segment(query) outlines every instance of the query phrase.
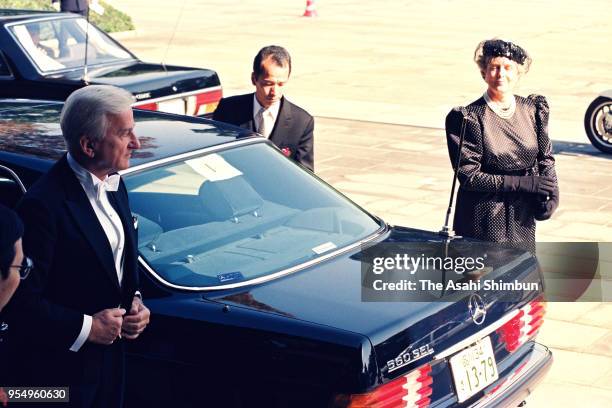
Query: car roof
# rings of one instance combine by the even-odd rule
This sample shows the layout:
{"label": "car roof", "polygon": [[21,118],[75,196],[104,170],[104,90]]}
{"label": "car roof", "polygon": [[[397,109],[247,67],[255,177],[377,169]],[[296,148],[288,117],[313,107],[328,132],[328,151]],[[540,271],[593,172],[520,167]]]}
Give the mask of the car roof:
{"label": "car roof", "polygon": [[18,21],[26,20],[43,17],[58,16],[66,17],[70,15],[70,13],[58,13],[54,11],[34,10],[12,9],[0,9],[0,23],[5,24],[3,23]]}
{"label": "car roof", "polygon": [[[223,123],[200,118],[134,109],[135,131],[141,142],[141,148],[132,154],[131,165],[135,166],[189,152],[231,142],[243,137],[256,136],[253,132]],[[0,99],[0,153],[18,154],[20,158],[29,158],[51,162],[58,160],[65,153],[65,144],[59,124],[59,117],[63,103],[52,101],[18,100]]]}

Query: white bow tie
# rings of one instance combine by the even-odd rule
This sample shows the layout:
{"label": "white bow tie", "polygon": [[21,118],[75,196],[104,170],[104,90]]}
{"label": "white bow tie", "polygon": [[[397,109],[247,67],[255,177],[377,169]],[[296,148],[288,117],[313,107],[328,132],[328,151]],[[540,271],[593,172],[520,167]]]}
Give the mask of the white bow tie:
{"label": "white bow tie", "polygon": [[97,188],[97,196],[98,200],[100,200],[102,193],[109,191],[112,192],[117,191],[119,186],[120,180],[120,175],[118,174],[108,175],[105,180],[98,183]]}

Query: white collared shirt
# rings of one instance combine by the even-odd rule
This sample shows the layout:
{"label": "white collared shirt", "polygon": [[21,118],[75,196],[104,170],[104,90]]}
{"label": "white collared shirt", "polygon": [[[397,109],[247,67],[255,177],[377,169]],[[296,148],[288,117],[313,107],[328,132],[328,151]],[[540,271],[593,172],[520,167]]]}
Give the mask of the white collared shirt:
{"label": "white collared shirt", "polygon": [[[264,125],[267,134],[262,135],[268,139],[272,132],[278,116],[280,108],[280,100],[267,108],[263,113]],[[257,116],[259,112],[262,107],[258,101],[255,94],[253,96],[254,101],[253,106],[253,118],[254,122],[258,127]],[[259,128],[255,130],[259,132]]]}
{"label": "white collared shirt", "polygon": [[[110,203],[106,192],[101,193],[98,200],[98,190],[104,182],[76,162],[69,152],[67,156],[68,163],[78,179],[86,194],[99,222],[103,229],[110,245],[113,254],[114,262],[119,284],[121,286],[123,274],[123,257],[125,242],[125,236],[122,222],[119,216]],[[88,338],[91,329],[92,317],[88,315],[84,315],[83,325],[80,333],[76,340],[70,349],[72,351],[78,351]]]}

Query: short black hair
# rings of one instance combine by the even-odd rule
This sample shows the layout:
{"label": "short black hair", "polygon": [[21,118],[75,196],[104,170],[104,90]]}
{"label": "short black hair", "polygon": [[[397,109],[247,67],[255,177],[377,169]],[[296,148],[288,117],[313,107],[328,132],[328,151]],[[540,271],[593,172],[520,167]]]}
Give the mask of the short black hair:
{"label": "short black hair", "polygon": [[259,78],[263,72],[261,64],[265,60],[269,57],[272,58],[275,63],[280,66],[288,66],[290,75],[291,71],[291,57],[287,50],[283,47],[274,45],[270,45],[262,48],[257,54],[254,59],[253,64],[253,73],[255,74],[255,78]]}

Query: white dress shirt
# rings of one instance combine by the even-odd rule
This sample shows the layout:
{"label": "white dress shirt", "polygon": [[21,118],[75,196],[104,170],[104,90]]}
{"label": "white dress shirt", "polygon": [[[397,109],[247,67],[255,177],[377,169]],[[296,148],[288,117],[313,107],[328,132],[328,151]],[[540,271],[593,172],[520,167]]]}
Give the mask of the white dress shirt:
{"label": "white dress shirt", "polygon": [[[105,180],[101,180],[77,163],[68,152],[67,158],[68,163],[82,186],[97,217],[104,231],[110,245],[112,251],[119,284],[121,285],[123,274],[123,257],[125,242],[125,236],[121,219],[110,203],[107,194],[105,186]],[[83,325],[78,337],[70,348],[71,351],[78,351],[87,339],[91,330],[92,321],[92,317],[88,315],[84,315]]]}
{"label": "white dress shirt", "polygon": [[260,131],[261,125],[258,118],[259,111],[263,108],[258,101],[254,93],[253,114],[254,122],[257,128],[256,131],[260,133],[265,137],[268,138],[272,132],[280,109],[280,101],[273,104],[264,110],[263,114],[264,126],[264,132]]}

